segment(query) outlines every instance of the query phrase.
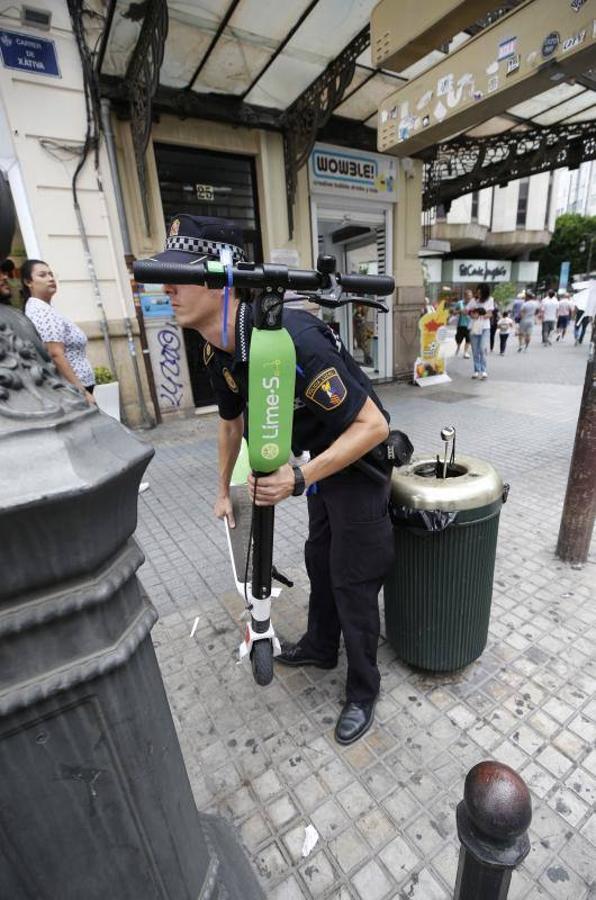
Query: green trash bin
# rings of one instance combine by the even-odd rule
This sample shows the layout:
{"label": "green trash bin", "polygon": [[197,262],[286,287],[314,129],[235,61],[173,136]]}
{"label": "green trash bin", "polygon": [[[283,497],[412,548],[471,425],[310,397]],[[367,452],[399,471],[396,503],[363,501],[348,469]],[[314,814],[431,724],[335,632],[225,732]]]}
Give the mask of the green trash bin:
{"label": "green trash bin", "polygon": [[472,457],[458,456],[457,461],[449,465],[447,478],[436,478],[437,462],[431,458],[418,458],[394,472],[392,480],[391,509],[394,526],[395,563],[384,585],[385,615],[387,638],[400,658],[413,666],[432,671],[452,671],[462,668],[480,656],[487,642],[500,511],[508,492],[498,473],[489,463]]}

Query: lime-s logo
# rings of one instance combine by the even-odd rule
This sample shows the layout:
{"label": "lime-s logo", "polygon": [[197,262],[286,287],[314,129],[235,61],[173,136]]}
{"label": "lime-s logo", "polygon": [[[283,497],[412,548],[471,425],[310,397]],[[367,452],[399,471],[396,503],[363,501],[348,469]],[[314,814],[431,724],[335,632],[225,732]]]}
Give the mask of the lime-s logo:
{"label": "lime-s logo", "polygon": [[279,448],[277,444],[273,443],[267,443],[262,446],[261,450],[261,454],[264,459],[271,460],[275,459],[279,454]]}
{"label": "lime-s logo", "polygon": [[267,393],[265,397],[265,412],[262,427],[262,441],[272,441],[277,439],[279,434],[279,377],[273,376],[272,378],[262,378],[262,387]]}

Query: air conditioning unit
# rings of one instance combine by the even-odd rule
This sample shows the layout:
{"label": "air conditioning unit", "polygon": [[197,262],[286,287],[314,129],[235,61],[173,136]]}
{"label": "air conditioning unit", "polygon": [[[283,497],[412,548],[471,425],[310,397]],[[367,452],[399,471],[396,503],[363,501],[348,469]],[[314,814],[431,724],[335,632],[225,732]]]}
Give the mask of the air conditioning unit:
{"label": "air conditioning unit", "polygon": [[28,27],[35,28],[39,30],[49,31],[51,23],[52,13],[48,10],[23,5],[21,8],[21,24]]}

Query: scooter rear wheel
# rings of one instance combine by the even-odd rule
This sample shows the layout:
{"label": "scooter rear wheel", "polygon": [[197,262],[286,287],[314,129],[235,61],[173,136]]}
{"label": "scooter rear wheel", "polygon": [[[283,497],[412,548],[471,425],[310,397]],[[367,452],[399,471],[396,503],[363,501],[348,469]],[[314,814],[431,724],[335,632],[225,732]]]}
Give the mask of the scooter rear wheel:
{"label": "scooter rear wheel", "polygon": [[251,651],[251,662],[254,679],[256,683],[262,686],[266,686],[272,681],[273,675],[273,649],[271,639],[262,639],[254,642]]}

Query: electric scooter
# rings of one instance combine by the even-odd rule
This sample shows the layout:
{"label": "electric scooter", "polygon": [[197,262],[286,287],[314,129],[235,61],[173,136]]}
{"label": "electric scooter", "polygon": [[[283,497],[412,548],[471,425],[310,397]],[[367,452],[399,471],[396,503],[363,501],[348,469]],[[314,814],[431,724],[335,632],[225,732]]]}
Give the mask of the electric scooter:
{"label": "electric scooter", "polygon": [[[269,475],[288,461],[291,450],[296,364],[295,346],[283,323],[283,303],[306,298],[328,308],[339,308],[357,298],[359,303],[387,313],[387,306],[373,297],[390,295],[394,289],[393,277],[335,273],[336,261],[333,256],[319,256],[316,270],[291,269],[285,266],[249,263],[228,266],[216,261],[192,264],[167,263],[148,260],[134,262],[134,273],[137,280],[144,283],[195,284],[214,289],[232,287],[259,291],[254,301],[254,321],[248,359],[248,452],[243,448],[232,477],[230,492],[236,523],[235,529],[225,528],[236,588],[245,602],[245,634],[239,649],[239,660],[250,659],[254,678],[259,685],[269,685],[273,676],[273,658],[282,651],[271,621],[271,601],[279,595],[281,588],[272,586],[272,579],[292,587],[291,582],[273,567],[274,507],[259,507],[250,503],[245,483],[249,468],[257,478]],[[285,300],[285,291],[293,291],[292,295]],[[249,581],[250,556],[253,573]]]}

